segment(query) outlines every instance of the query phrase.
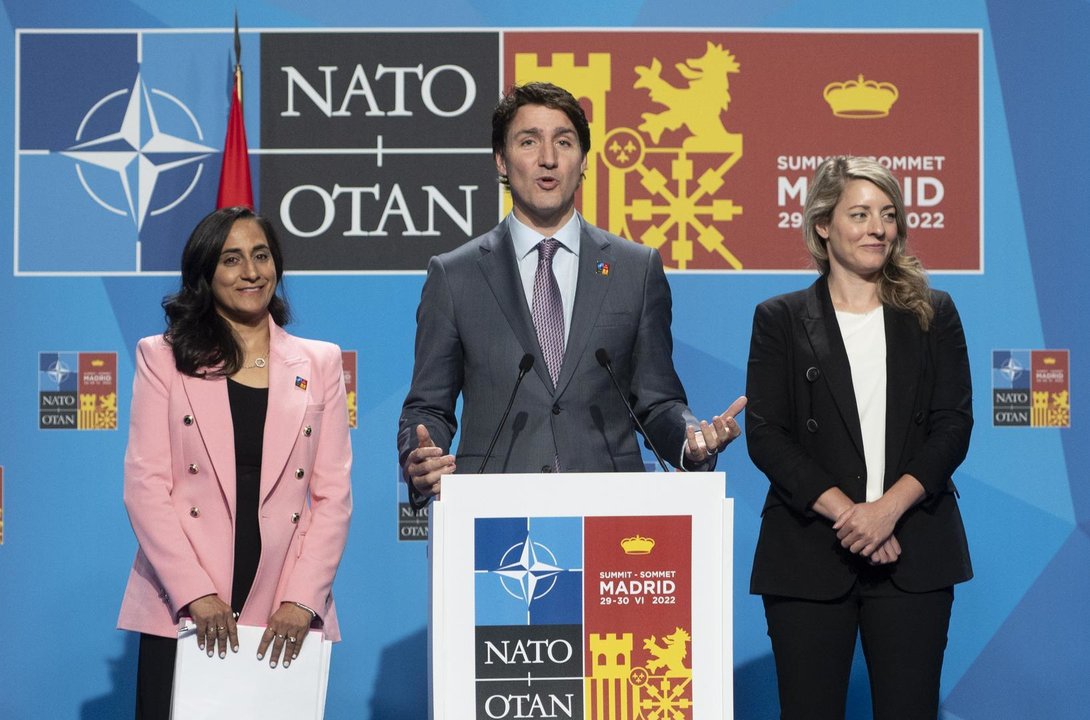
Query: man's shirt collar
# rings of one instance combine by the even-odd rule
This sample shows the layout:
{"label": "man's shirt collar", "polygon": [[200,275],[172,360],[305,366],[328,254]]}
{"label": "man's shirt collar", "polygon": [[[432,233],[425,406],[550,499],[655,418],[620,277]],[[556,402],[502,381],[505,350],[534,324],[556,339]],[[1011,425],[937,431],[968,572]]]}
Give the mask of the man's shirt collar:
{"label": "man's shirt collar", "polygon": [[[520,260],[536,250],[537,245],[546,237],[519,221],[512,211],[508,216],[508,226],[514,245],[516,257]],[[576,211],[566,224],[558,230],[552,237],[559,241],[564,247],[578,257],[581,228],[581,216]]]}

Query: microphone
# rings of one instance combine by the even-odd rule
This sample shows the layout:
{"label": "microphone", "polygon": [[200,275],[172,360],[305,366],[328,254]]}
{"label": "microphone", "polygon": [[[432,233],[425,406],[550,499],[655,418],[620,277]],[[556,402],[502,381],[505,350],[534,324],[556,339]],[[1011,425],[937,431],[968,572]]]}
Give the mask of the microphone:
{"label": "microphone", "polygon": [[525,353],[521,359],[519,365],[519,372],[516,381],[505,410],[500,421],[497,426],[480,467],[477,473],[483,473],[486,465],[490,458],[501,431],[505,424],[512,407],[515,398],[522,381],[524,377],[534,364],[534,356],[529,353]]}
{"label": "microphone", "polygon": [[607,351],[603,348],[598,348],[594,354],[598,362],[608,373],[614,387],[628,412],[630,417],[645,440],[664,472],[669,472],[668,468],[649,436],[636,416],[617,380]]}

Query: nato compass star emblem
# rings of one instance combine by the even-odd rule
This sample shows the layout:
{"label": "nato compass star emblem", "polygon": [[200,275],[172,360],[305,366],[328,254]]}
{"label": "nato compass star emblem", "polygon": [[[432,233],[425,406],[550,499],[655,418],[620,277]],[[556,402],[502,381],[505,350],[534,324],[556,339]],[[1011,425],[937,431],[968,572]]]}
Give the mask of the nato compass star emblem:
{"label": "nato compass star emblem", "polygon": [[[215,148],[161,130],[152,100],[174,103],[191,124],[195,138],[203,142],[203,133],[195,116],[177,97],[158,89],[149,90],[138,72],[131,90],[120,89],[103,97],[87,111],[76,133],[76,144],[60,153],[76,161],[76,172],[84,189],[98,205],[113,213],[131,218],[139,231],[149,213],[153,216],[165,213],[182,202],[196,186],[203,169],[203,159],[216,152]],[[82,169],[83,162],[116,173],[128,207],[119,208],[103,200],[87,180]],[[181,195],[152,210],[151,203],[157,181],[161,175],[198,162],[191,181]],[[96,138],[84,138],[85,130],[97,111],[127,95],[126,106],[119,129]]]}
{"label": "nato compass star emblem", "polygon": [[491,572],[499,577],[504,590],[513,597],[525,603],[527,609],[536,600],[546,596],[553,588],[558,574],[564,571],[549,548],[542,544],[533,541],[528,534],[525,540],[510,547],[504,554],[500,561],[499,568]]}
{"label": "nato compass star emblem", "polygon": [[1024,367],[1013,357],[1008,357],[1000,366],[999,371],[1002,376],[1011,384],[1024,372]]}
{"label": "nato compass star emblem", "polygon": [[59,387],[67,379],[70,374],[70,369],[64,361],[58,358],[56,361],[50,364],[46,372],[47,376]]}

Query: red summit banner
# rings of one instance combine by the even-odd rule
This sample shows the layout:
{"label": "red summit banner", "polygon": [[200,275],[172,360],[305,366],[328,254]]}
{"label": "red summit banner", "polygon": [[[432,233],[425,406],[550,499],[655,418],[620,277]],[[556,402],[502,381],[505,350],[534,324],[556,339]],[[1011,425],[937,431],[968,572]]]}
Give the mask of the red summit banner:
{"label": "red summit banner", "polygon": [[358,427],[358,409],[357,350],[342,350],[342,366],[346,388],[346,396],[348,408],[348,423],[350,428],[354,429]]}
{"label": "red summit banner", "polygon": [[802,241],[802,211],[810,178],[821,159],[833,155],[873,156],[900,179],[906,204],[909,246],[929,270],[981,272],[981,36],[979,31],[616,31],[518,32],[504,34],[504,85],[547,80],[570,90],[583,104],[591,124],[592,150],[580,198],[582,214],[591,222],[624,237],[658,249],[667,268],[695,271],[787,271],[807,269],[810,262]]}
{"label": "red summit banner", "polygon": [[637,516],[629,517],[586,517],[584,528],[584,567],[585,717],[589,720],[630,720],[658,717],[680,720],[693,718],[691,643],[692,621],[692,518],[688,516]]}
{"label": "red summit banner", "polygon": [[117,354],[113,352],[80,352],[78,364],[79,429],[101,430],[106,429],[117,430]]}

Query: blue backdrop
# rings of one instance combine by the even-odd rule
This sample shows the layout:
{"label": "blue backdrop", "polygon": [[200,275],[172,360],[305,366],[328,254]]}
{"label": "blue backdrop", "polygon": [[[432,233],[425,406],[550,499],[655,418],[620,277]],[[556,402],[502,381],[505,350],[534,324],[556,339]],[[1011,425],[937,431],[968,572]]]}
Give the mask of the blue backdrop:
{"label": "blue backdrop", "polygon": [[[1085,39],[1090,33],[1090,4],[1086,0],[886,3],[705,0],[588,3],[561,0],[536,6],[497,0],[410,0],[384,5],[341,0],[241,0],[238,13],[247,28],[545,27],[976,28],[983,29],[984,269],[983,274],[939,275],[932,282],[954,294],[969,340],[977,422],[968,459],[957,476],[977,576],[958,588],[943,680],[943,718],[1082,718],[1090,704],[1090,603],[1090,480],[1090,438],[1081,420],[1080,367],[1090,353],[1086,311],[1090,306],[1083,172],[1090,162],[1090,76],[1086,72]],[[0,551],[0,718],[121,718],[132,712],[136,643],[113,624],[135,545],[121,501],[121,478],[135,342],[163,328],[159,300],[177,286],[175,277],[16,277],[13,233],[0,231],[0,366],[2,377],[3,544]],[[397,542],[395,422],[410,378],[415,311],[422,274],[360,277],[291,276],[286,283],[298,320],[292,331],[359,351],[359,428],[353,432],[356,515],[336,586],[345,641],[334,650],[327,718],[424,718],[426,693],[426,560],[424,543]],[[675,360],[698,417],[716,413],[743,388],[752,306],[770,295],[802,287],[810,278],[797,275],[673,275]],[[15,138],[16,28],[217,28],[230,25],[229,7],[219,2],[4,0],[0,52],[0,137]],[[765,482],[738,445],[724,459],[728,494],[735,498],[735,707],[739,719],[776,718],[775,679],[760,601],[746,593]],[[38,430],[38,353],[61,350],[118,352],[118,431],[48,432]],[[1070,349],[1072,415],[1068,430],[992,426],[992,350]],[[17,183],[13,145],[0,142],[0,196],[13,199]],[[81,234],[64,198],[48,211],[54,233]],[[857,662],[849,717],[870,717],[863,670]],[[0,228],[15,228],[15,203],[0,203]],[[205,143],[219,149],[223,126],[207,131]]]}

